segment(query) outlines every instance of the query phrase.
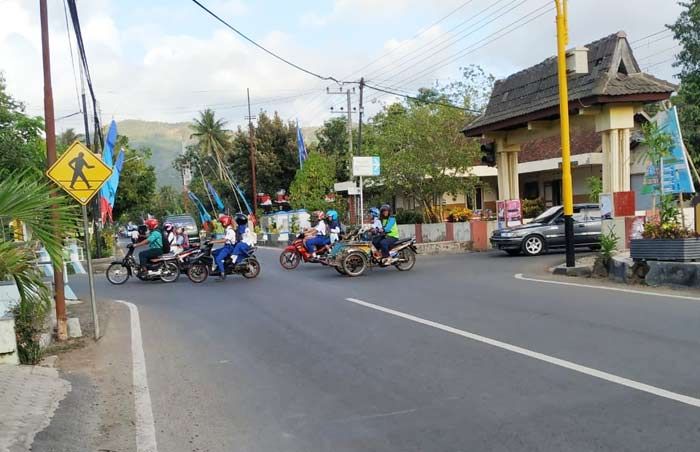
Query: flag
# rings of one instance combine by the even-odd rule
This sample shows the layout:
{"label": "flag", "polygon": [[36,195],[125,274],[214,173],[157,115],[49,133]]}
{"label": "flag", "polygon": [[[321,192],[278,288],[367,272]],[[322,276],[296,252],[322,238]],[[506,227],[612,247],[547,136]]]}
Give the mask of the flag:
{"label": "flag", "polygon": [[117,190],[123,165],[125,158],[125,153],[124,149],[121,149],[113,166],[113,172],[110,178],[103,187],[104,194],[101,189],[100,198],[100,210],[103,222],[104,224],[108,217],[110,221],[113,221],[112,215],[112,211],[115,203]]}
{"label": "flag", "polygon": [[220,211],[224,211],[225,209],[224,205],[218,194],[210,182],[207,181],[206,184],[219,210]]}
{"label": "flag", "polygon": [[[117,138],[117,127],[116,122],[112,119],[108,132],[102,154],[102,160],[108,167],[112,168],[113,164],[113,151]],[[104,225],[105,222],[108,215],[111,218],[111,208],[113,204],[109,203],[110,196],[109,193],[109,181],[104,184],[99,193],[99,198],[100,214]]]}
{"label": "flag", "polygon": [[188,195],[198,209],[202,223],[211,222],[212,218],[211,217],[202,203],[196,195],[192,192],[188,192]]}
{"label": "flag", "polygon": [[304,141],[301,129],[297,123],[297,137],[298,155],[300,166],[300,168],[303,167],[303,163],[308,156],[307,151],[305,147]]}
{"label": "flag", "polygon": [[[234,183],[234,186],[241,199],[242,199],[247,209],[249,214],[252,214],[253,212],[250,206],[250,205],[246,199],[244,194],[238,185]],[[253,201],[255,201],[254,198]]]}

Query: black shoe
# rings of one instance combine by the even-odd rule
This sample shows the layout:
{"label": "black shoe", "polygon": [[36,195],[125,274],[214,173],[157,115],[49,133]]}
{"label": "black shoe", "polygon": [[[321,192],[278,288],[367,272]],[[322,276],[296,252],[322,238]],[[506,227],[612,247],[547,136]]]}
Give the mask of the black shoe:
{"label": "black shoe", "polygon": [[225,273],[222,273],[218,276],[220,277],[216,280],[219,282],[222,282],[226,280],[226,275]]}

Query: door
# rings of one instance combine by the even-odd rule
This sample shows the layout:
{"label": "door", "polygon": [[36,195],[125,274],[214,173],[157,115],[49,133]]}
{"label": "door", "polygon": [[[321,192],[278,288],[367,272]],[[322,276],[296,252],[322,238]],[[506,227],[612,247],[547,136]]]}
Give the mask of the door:
{"label": "door", "polygon": [[602,227],[601,215],[599,207],[594,206],[590,206],[585,209],[585,222],[584,235],[581,239],[581,243],[590,246],[599,244]]}
{"label": "door", "polygon": [[[564,247],[566,243],[564,219],[563,213],[553,221],[548,227],[546,231],[547,242],[550,247]],[[573,211],[573,217],[574,241],[575,245],[579,245],[583,243],[582,241],[585,236],[586,229],[585,231],[586,224],[584,220],[585,217],[583,209],[579,206],[574,206]]]}

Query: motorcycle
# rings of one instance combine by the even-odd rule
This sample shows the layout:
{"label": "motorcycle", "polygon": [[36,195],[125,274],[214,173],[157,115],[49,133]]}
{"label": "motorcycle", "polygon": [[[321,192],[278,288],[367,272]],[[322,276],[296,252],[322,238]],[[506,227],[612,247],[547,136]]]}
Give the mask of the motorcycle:
{"label": "motorcycle", "polygon": [[110,264],[106,271],[106,276],[109,282],[115,285],[120,285],[125,283],[132,275],[143,281],[151,281],[160,280],[167,283],[174,282],[180,277],[180,271],[175,256],[171,254],[165,254],[151,260],[144,268],[139,264],[134,257],[134,247],[131,243],[124,258],[120,261],[115,261]]}
{"label": "motorcycle", "polygon": [[331,246],[327,245],[316,250],[317,259],[314,260],[304,244],[303,241],[305,237],[303,233],[302,233],[297,236],[295,240],[282,251],[279,258],[279,262],[284,269],[291,270],[297,268],[302,261],[306,263],[313,263],[322,262],[325,256],[331,248]]}
{"label": "motorcycle", "polygon": [[[221,273],[217,270],[212,271],[211,269],[214,264],[214,257],[212,252],[213,244],[207,240],[195,254],[190,257],[190,266],[187,272],[188,278],[195,283],[203,283],[210,275],[218,277]],[[260,272],[261,268],[260,264],[254,254],[257,248],[253,245],[248,251],[246,256],[241,262],[233,263],[231,255],[224,260],[224,267],[226,275],[239,274],[248,279],[256,278]]]}
{"label": "motorcycle", "polygon": [[362,241],[348,243],[341,248],[337,250],[329,264],[335,267],[339,273],[352,277],[360,276],[365,272],[367,268],[376,267],[386,267],[393,266],[400,271],[409,271],[415,266],[417,250],[415,238],[401,239],[394,243],[390,249],[390,257],[388,262],[384,262],[376,249],[374,249],[369,236],[365,234]]}

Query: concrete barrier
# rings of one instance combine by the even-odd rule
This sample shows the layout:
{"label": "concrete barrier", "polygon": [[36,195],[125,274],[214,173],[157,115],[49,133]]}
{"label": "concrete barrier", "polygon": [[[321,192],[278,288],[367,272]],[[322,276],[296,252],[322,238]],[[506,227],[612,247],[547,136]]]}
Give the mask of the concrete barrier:
{"label": "concrete barrier", "polygon": [[419,254],[426,255],[454,254],[468,252],[472,250],[472,243],[470,242],[442,241],[444,242],[437,242],[421,243],[416,245]]}

